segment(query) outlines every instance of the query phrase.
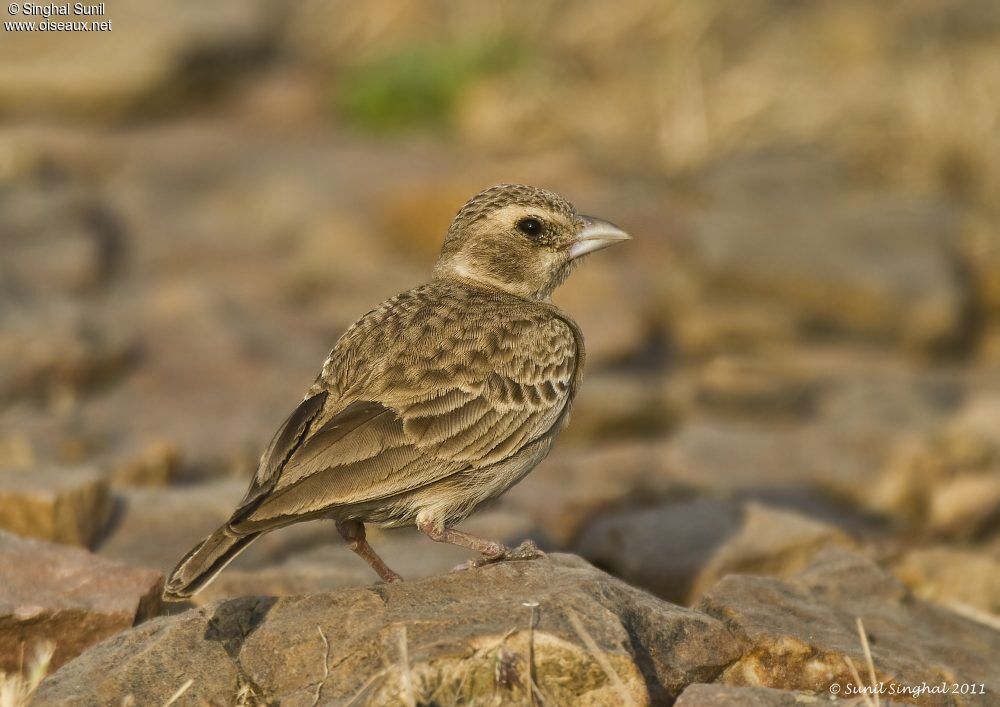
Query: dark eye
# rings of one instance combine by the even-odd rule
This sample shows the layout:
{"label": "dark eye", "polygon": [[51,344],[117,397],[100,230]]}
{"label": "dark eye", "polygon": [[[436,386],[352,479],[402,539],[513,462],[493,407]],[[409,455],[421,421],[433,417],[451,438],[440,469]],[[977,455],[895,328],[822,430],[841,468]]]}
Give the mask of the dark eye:
{"label": "dark eye", "polygon": [[518,221],[516,225],[517,229],[526,235],[533,238],[541,235],[544,229],[542,221],[534,217],[525,217]]}

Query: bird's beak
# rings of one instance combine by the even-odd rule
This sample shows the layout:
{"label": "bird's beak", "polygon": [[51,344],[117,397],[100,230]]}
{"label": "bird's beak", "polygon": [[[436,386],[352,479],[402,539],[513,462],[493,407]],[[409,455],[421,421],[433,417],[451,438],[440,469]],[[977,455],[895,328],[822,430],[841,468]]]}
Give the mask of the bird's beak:
{"label": "bird's beak", "polygon": [[568,251],[570,259],[575,259],[587,254],[600,250],[631,238],[627,233],[609,222],[588,216],[582,216],[584,227],[570,245]]}

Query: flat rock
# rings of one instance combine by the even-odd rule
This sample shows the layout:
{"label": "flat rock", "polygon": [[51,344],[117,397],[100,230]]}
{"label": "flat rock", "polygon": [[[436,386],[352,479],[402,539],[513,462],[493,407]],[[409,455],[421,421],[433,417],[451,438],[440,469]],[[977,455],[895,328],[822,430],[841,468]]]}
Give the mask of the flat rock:
{"label": "flat rock", "polygon": [[903,585],[865,558],[843,550],[833,549],[822,552],[813,564],[788,580],[740,575],[723,577],[698,603],[697,608],[723,621],[739,640],[744,652],[740,659],[727,667],[717,682],[741,686],[760,686],[828,693],[830,686],[853,684],[848,657],[864,676],[868,671],[855,620],[862,619],[871,647],[877,682],[918,688],[924,683],[935,685],[952,682],[985,684],[986,696],[921,694],[915,701],[921,704],[989,704],[989,695],[996,695],[1000,685],[995,658],[1000,652],[1000,631],[912,597]]}
{"label": "flat rock", "polygon": [[575,549],[585,558],[630,583],[648,590],[667,600],[687,604],[693,601],[725,574],[735,573],[787,576],[803,568],[820,549],[833,546],[851,547],[855,544],[846,534],[832,526],[797,513],[752,502],[712,499],[696,499],[646,508],[621,511],[598,518],[583,533]]}
{"label": "flat rock", "polygon": [[92,645],[159,613],[162,576],[158,572],[136,568],[97,557],[83,550],[20,537],[0,530],[0,575],[4,578],[0,588],[0,670],[11,672],[19,670],[21,656],[30,656],[34,646],[47,641],[55,644],[52,667],[57,667],[70,660]]}
{"label": "flat rock", "polygon": [[19,469],[0,470],[0,528],[20,535],[74,545],[89,546],[106,524],[111,506],[107,481],[93,470],[68,468]]}
{"label": "flat rock", "polygon": [[291,598],[242,598],[155,620],[103,643],[46,679],[38,693],[37,704],[79,705],[118,700],[130,694],[138,704],[160,704],[189,680],[193,680],[184,698],[192,703],[233,703],[237,697],[285,705],[362,704],[525,702],[531,681],[537,686],[539,701],[549,704],[665,703],[691,682],[712,680],[738,656],[732,636],[715,619],[665,603],[609,577],[574,556],[555,555],[543,560],[507,563],[411,582]]}

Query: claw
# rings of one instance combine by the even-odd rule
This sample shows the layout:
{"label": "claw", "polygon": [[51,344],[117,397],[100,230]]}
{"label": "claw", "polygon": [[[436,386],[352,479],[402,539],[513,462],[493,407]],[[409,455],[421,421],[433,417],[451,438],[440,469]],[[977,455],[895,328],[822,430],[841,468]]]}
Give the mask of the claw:
{"label": "claw", "polygon": [[516,548],[507,552],[503,559],[508,560],[530,560],[545,557],[545,553],[539,549],[532,540],[529,539],[524,541]]}

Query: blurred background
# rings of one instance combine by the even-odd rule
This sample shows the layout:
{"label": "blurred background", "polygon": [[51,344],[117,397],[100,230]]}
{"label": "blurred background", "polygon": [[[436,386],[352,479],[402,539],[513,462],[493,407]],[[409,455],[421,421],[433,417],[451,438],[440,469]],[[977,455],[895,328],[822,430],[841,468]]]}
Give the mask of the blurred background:
{"label": "blurred background", "polygon": [[[4,32],[0,49],[0,525],[15,533],[78,546],[141,567],[167,571],[194,542],[228,516],[271,433],[297,403],[345,326],[382,299],[426,279],[451,216],[477,190],[501,180],[545,186],[633,233],[634,242],[591,258],[555,296],[585,331],[591,356],[573,420],[548,460],[507,496],[463,526],[511,542],[533,536],[549,549],[569,550],[671,601],[690,604],[720,575],[735,571],[782,575],[799,569],[820,547],[854,547],[890,569],[920,595],[980,617],[1000,611],[1000,71],[1000,4],[977,0],[673,1],[452,3],[441,0],[155,2],[106,2],[112,32],[96,33]],[[309,523],[263,538],[197,600],[253,593],[284,593],[372,583],[374,575],[342,546],[331,524]],[[401,531],[371,534],[375,547],[407,578],[445,571],[467,555]]]}

